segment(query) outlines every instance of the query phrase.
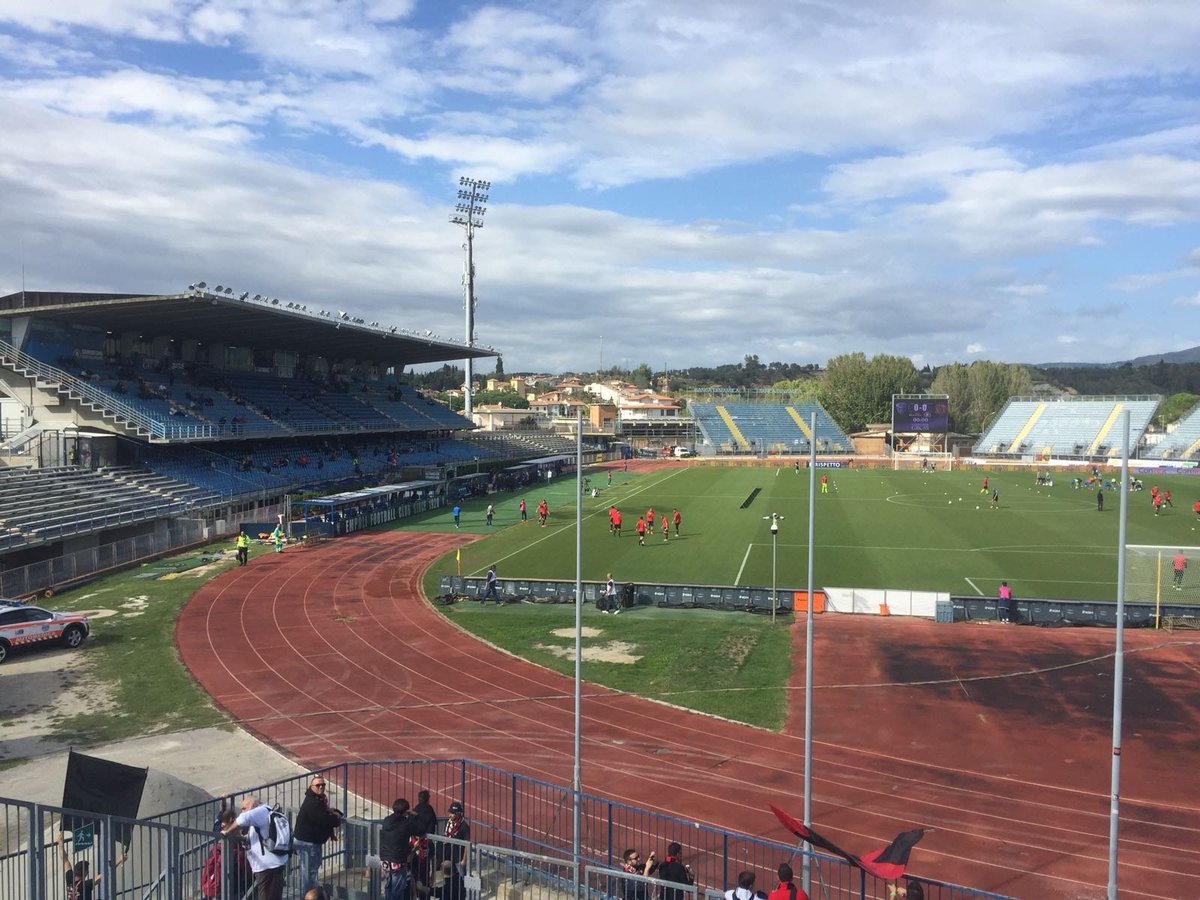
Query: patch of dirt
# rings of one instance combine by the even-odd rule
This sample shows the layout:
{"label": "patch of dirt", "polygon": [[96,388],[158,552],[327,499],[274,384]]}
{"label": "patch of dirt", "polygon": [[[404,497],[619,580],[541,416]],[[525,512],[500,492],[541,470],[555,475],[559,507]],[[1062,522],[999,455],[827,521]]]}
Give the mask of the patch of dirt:
{"label": "patch of dirt", "polygon": [[61,649],[28,651],[10,657],[4,664],[4,690],[0,692],[0,721],[4,725],[3,740],[0,744],[0,760],[29,758],[65,748],[70,742],[58,737],[58,727],[64,720],[81,712],[102,713],[114,710],[116,706],[111,689],[93,677],[94,660],[88,655],[86,642],[80,650]]}
{"label": "patch of dirt", "polygon": [[137,596],[129,597],[118,606],[122,611],[121,615],[124,619],[142,615],[148,605],[149,599],[145,594]]}
{"label": "patch of dirt", "polygon": [[[642,656],[633,655],[631,651],[636,650],[636,644],[622,641],[612,641],[605,644],[586,647],[582,649],[583,660],[590,661],[624,664],[633,664],[640,660]],[[574,647],[567,647],[556,645],[537,644],[536,648],[550,653],[561,658],[574,658]]]}
{"label": "patch of dirt", "polygon": [[[566,638],[573,638],[575,634],[575,628],[561,628],[552,630],[551,634],[557,637]],[[602,633],[600,629],[589,627],[581,627],[581,633],[582,637],[587,638],[597,637]]]}
{"label": "patch of dirt", "polygon": [[716,648],[716,655],[721,658],[728,659],[740,668],[742,664],[756,645],[759,637],[754,633],[728,634]]}

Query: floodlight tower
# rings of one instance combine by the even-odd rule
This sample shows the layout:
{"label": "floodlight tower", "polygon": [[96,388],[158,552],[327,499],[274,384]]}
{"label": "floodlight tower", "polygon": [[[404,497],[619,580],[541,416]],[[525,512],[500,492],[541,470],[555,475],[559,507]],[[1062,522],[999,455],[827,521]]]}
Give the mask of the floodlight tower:
{"label": "floodlight tower", "polygon": [[[464,177],[460,177],[458,195],[459,202],[455,207],[455,211],[450,217],[450,222],[465,227],[466,239],[463,248],[465,253],[464,290],[466,341],[468,349],[474,347],[474,315],[475,307],[474,284],[473,241],[474,230],[482,226],[488,198],[487,192],[491,186],[490,182]],[[469,356],[465,359],[464,415],[469,418],[472,414],[473,359]]]}

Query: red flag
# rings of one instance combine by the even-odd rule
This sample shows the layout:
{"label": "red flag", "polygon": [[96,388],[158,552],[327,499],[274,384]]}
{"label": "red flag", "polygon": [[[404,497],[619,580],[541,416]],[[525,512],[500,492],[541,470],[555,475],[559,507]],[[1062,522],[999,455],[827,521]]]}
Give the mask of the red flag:
{"label": "red flag", "polygon": [[868,852],[860,858],[859,865],[867,872],[885,880],[896,880],[904,875],[912,848],[919,842],[925,833],[924,828],[901,832],[888,846]]}
{"label": "red flag", "polygon": [[904,875],[911,850],[924,834],[924,829],[916,829],[901,833],[887,846],[871,851],[860,858],[842,849],[773,804],[769,804],[771,810],[785,827],[795,835],[813,845],[841,857],[870,874],[885,880],[896,880]]}

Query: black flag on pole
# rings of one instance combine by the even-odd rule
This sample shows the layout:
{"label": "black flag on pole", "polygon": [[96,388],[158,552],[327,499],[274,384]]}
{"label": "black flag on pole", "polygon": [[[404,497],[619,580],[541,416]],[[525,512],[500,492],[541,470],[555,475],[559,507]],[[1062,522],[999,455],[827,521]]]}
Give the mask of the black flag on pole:
{"label": "black flag on pole", "polygon": [[[62,805],[66,809],[110,815],[127,819],[136,819],[147,776],[147,770],[81,754],[71,750],[69,754]],[[127,847],[131,839],[131,828],[127,825],[118,825],[112,839]],[[93,820],[77,816],[64,816],[63,830],[72,830]]]}

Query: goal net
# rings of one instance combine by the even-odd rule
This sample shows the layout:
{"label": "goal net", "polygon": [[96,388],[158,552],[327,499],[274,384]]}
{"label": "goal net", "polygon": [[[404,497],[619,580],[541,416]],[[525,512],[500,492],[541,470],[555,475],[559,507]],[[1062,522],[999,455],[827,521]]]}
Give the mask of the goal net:
{"label": "goal net", "polygon": [[928,454],[893,454],[893,469],[897,471],[933,471],[944,472],[953,470],[953,456],[948,453],[930,453]]}
{"label": "goal net", "polygon": [[1159,607],[1166,605],[1200,605],[1200,547],[1171,545],[1126,545],[1125,598],[1127,602],[1152,603]]}

